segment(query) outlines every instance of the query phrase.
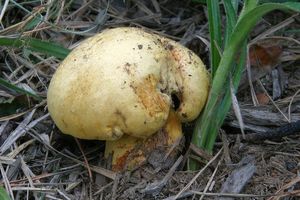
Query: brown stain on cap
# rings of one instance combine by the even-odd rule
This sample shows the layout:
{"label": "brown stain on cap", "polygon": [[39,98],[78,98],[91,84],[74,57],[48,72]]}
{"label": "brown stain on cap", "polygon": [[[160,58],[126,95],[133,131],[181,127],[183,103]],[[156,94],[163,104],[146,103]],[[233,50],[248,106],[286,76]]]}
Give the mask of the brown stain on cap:
{"label": "brown stain on cap", "polygon": [[141,81],[142,82],[136,83],[132,83],[132,87],[135,93],[144,107],[148,112],[150,116],[154,116],[160,113],[165,112],[165,113],[169,111],[170,104],[168,100],[167,99],[163,97],[162,93],[159,92],[156,87],[158,81],[154,76],[153,74],[150,74]]}

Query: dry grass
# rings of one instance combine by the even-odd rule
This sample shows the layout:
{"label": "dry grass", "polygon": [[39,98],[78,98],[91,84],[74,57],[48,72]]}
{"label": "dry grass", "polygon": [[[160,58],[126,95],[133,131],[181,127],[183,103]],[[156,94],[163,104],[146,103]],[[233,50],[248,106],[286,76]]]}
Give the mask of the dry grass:
{"label": "dry grass", "polygon": [[[197,172],[162,170],[158,172],[148,165],[131,172],[117,174],[107,169],[103,155],[104,143],[100,141],[85,141],[81,140],[77,143],[74,138],[62,135],[55,126],[48,113],[46,101],[19,94],[0,85],[0,158],[1,184],[7,191],[12,199],[158,199],[163,199],[183,193],[188,199],[197,198],[212,199],[216,196],[221,196],[221,188],[227,177],[238,166],[234,163],[240,162],[245,156],[254,155],[256,171],[240,195],[232,194],[228,196],[262,199],[276,199],[281,195],[294,196],[299,195],[299,185],[300,139],[298,135],[272,141],[262,141],[258,144],[249,143],[240,139],[237,119],[229,117],[223,133],[215,148],[216,153],[222,148],[221,155],[208,162],[207,168],[195,179]],[[70,49],[74,48],[84,39],[106,28],[121,26],[136,26],[145,28],[176,40],[192,49],[208,64],[208,26],[205,14],[205,7],[199,4],[194,4],[189,1],[154,0],[148,1],[114,1],[108,4],[105,0],[66,1],[62,0],[37,1],[33,0],[20,3],[13,1],[5,1],[0,12],[0,35],[8,37],[28,36],[61,44]],[[260,132],[258,130],[268,130],[291,121],[300,120],[299,109],[300,72],[299,63],[300,51],[299,16],[294,16],[284,23],[277,25],[290,15],[278,12],[263,19],[253,32],[251,38],[261,37],[264,47],[275,43],[283,49],[279,60],[267,68],[253,68],[254,79],[260,79],[262,84],[253,84],[250,90],[246,80],[245,86],[238,94],[245,126],[246,133]],[[52,75],[60,63],[59,59],[41,54],[25,48],[16,48],[0,47],[0,77],[20,87],[33,92],[45,99],[48,85]],[[146,187],[165,178],[168,171],[172,174],[160,191],[155,195],[143,192]],[[271,98],[280,91],[280,95],[265,105],[258,107],[252,106],[258,92],[268,93]],[[270,75],[271,69],[277,69],[271,73],[279,73],[280,79]],[[252,114],[244,114],[243,106],[251,110]],[[269,110],[262,116],[256,111]],[[276,90],[273,86],[278,84],[281,86]],[[277,121],[272,123],[273,115]],[[12,108],[8,105],[17,105]],[[187,126],[186,133],[190,132]],[[183,166],[178,167],[182,170]]]}

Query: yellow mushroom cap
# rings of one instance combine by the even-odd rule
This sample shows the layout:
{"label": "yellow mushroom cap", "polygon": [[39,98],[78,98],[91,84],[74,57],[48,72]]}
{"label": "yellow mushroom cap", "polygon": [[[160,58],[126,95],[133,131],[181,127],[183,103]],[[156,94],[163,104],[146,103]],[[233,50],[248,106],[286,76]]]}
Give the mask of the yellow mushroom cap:
{"label": "yellow mushroom cap", "polygon": [[47,97],[49,113],[58,127],[63,133],[72,135],[79,138],[86,139],[117,140],[125,134],[140,138],[146,138],[158,131],[166,123],[172,103],[172,94],[176,94],[181,102],[177,112],[182,121],[188,121],[194,119],[200,112],[206,100],[209,86],[209,77],[202,62],[196,55],[186,48],[172,41],[157,35],[148,33],[139,28],[117,28],[104,31],[84,41],[67,56],[55,73],[49,85]]}
{"label": "yellow mushroom cap", "polygon": [[169,95],[171,91],[171,93],[176,95],[180,102],[180,104],[176,112],[182,123],[183,122],[188,122],[194,120],[199,114],[206,102],[209,90],[209,75],[201,59],[197,55],[187,48],[176,42],[166,38],[162,38],[161,41],[165,48],[168,49],[169,54],[168,65],[169,66],[168,70],[169,70],[166,82],[168,83],[166,87]]}

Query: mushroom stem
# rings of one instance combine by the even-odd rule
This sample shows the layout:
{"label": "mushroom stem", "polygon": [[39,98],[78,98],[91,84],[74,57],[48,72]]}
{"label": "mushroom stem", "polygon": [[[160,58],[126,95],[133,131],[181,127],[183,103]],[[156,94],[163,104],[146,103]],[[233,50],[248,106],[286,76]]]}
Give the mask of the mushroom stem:
{"label": "mushroom stem", "polygon": [[107,159],[110,154],[112,157],[112,171],[121,171],[126,169],[130,170],[145,163],[152,152],[155,152],[155,150],[159,150],[159,155],[161,160],[166,159],[167,155],[175,158],[176,152],[169,153],[174,148],[174,144],[179,144],[179,142],[183,136],[182,132],[181,123],[175,112],[176,111],[171,110],[168,117],[167,121],[163,128],[156,133],[150,137],[146,139],[142,139],[126,135],[121,138],[121,139],[113,141],[107,141],[106,143],[105,156]]}

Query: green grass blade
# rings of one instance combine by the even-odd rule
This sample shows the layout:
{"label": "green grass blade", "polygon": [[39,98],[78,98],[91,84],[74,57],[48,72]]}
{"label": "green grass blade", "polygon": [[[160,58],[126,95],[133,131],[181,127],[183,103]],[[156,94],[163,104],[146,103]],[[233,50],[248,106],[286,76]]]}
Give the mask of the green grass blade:
{"label": "green grass blade", "polygon": [[28,31],[34,29],[34,27],[35,27],[41,22],[43,22],[38,18],[35,17],[32,19],[27,23],[25,24],[27,25],[25,25],[23,30],[26,31]]}
{"label": "green grass blade", "polygon": [[11,115],[19,113],[30,108],[30,101],[27,95],[20,95],[15,97],[7,99],[0,98],[0,118]]}
{"label": "green grass blade", "polygon": [[15,91],[16,92],[20,94],[25,94],[34,98],[38,100],[39,100],[43,99],[39,96],[30,92],[19,87],[15,85],[10,83],[4,79],[0,78],[0,86],[7,88],[9,90]]}
{"label": "green grass blade", "polygon": [[[232,99],[231,100],[230,88],[230,84],[228,80],[225,87],[227,88],[225,90],[226,92],[220,104],[217,108],[216,112],[218,116],[214,118],[216,126],[211,127],[215,130],[210,130],[213,132],[218,132],[219,127],[221,127],[226,117],[229,110],[230,110]],[[239,62],[235,67],[235,69],[232,76],[232,80],[235,91],[237,91],[241,77],[242,77],[242,73],[244,69],[247,53],[247,45],[246,41],[245,41],[242,48],[239,60]],[[212,137],[207,137],[207,139],[205,143],[208,149],[213,149],[213,148],[215,141],[215,137],[213,134]]]}
{"label": "green grass blade", "polygon": [[5,46],[16,47],[21,48],[21,47],[25,48],[42,53],[44,53],[48,55],[57,57],[58,58],[63,59],[69,54],[70,50],[59,45],[54,43],[48,42],[33,38],[0,38],[0,46]]}
{"label": "green grass blade", "polygon": [[226,19],[225,36],[224,47],[225,49],[228,44],[229,39],[232,33],[237,21],[237,13],[235,9],[236,5],[233,5],[233,3],[231,1],[223,0],[223,4],[225,9],[226,15]]}
{"label": "green grass blade", "polygon": [[279,3],[294,2],[299,2],[299,0],[261,0],[258,2],[263,3]]}
{"label": "green grass blade", "polygon": [[245,0],[243,8],[240,14],[240,19],[242,19],[245,14],[246,14],[255,8],[256,8],[258,4],[258,0]]}
{"label": "green grass blade", "polygon": [[[192,138],[192,143],[199,147],[211,152],[219,129],[223,122],[227,113],[226,109],[219,111],[220,107],[224,106],[224,95],[226,98],[228,88],[223,88],[228,84],[230,77],[234,69],[234,61],[238,52],[241,48],[251,30],[260,19],[264,15],[271,11],[278,9],[284,10],[289,9],[300,12],[300,3],[286,3],[282,4],[272,3],[264,4],[252,9],[245,12],[239,20],[229,40],[228,46],[224,50],[220,63],[213,79],[211,90],[208,99],[207,103],[201,117],[197,120],[197,124]],[[235,80],[235,84],[238,84],[241,75],[236,75]],[[226,101],[225,100],[225,104],[231,104]],[[214,120],[219,117],[218,121]]]}
{"label": "green grass blade", "polygon": [[0,199],[3,200],[11,200],[8,194],[4,188],[2,187],[0,187]]}
{"label": "green grass blade", "polygon": [[208,16],[209,23],[210,41],[210,52],[211,58],[210,56],[211,68],[211,73],[213,78],[214,76],[220,61],[220,54],[219,49],[223,48],[222,47],[222,38],[221,27],[220,10],[219,1],[215,1],[207,0]]}
{"label": "green grass blade", "polygon": [[[245,39],[250,31],[254,26],[259,19],[265,14],[275,9],[286,9],[291,7],[281,4],[270,4],[272,3],[259,6],[245,14],[243,18],[239,20],[239,21],[235,29],[229,42],[228,48],[225,49],[217,71],[214,79],[213,80],[212,86],[208,102],[203,113],[203,121],[206,121],[206,123],[201,122],[202,125],[207,124],[206,126],[201,126],[201,131],[203,135],[202,139],[198,145],[206,149],[207,149],[207,137],[212,135],[212,136],[216,137],[216,132],[213,133],[211,132],[208,133],[204,128],[209,125],[208,121],[212,121],[212,118],[214,118],[213,112],[216,111],[216,107],[220,102],[220,96],[224,95],[224,86],[228,80],[232,65],[236,54],[240,49],[241,43],[245,42]],[[293,9],[297,8],[297,5],[293,5]],[[300,6],[300,3],[297,4]]]}
{"label": "green grass blade", "polygon": [[[290,2],[282,3],[281,5],[285,6],[281,8],[284,9],[290,9],[297,12],[300,12],[300,4],[297,0],[297,2]],[[276,4],[274,3],[268,3],[271,4]],[[279,7],[278,9],[280,9]]]}
{"label": "green grass blade", "polygon": [[245,10],[249,11],[257,7],[257,6],[259,2],[258,0],[245,0],[244,2],[244,6]]}
{"label": "green grass blade", "polygon": [[206,0],[192,0],[192,2],[199,3],[206,4]]}
{"label": "green grass blade", "polygon": [[[236,14],[238,13],[238,10],[239,0],[231,0],[231,5],[232,5],[234,9]],[[226,1],[228,0],[224,0]]]}
{"label": "green grass blade", "polygon": [[[14,47],[21,48],[27,48],[33,51],[36,51],[42,53],[62,59],[66,57],[69,54],[70,50],[60,46],[59,45],[33,38],[0,38],[0,46]],[[37,95],[27,91],[12,84],[1,78],[0,79],[0,86],[2,86],[8,89],[16,92],[21,94],[25,94],[33,97],[38,100],[39,100],[43,99]]]}

